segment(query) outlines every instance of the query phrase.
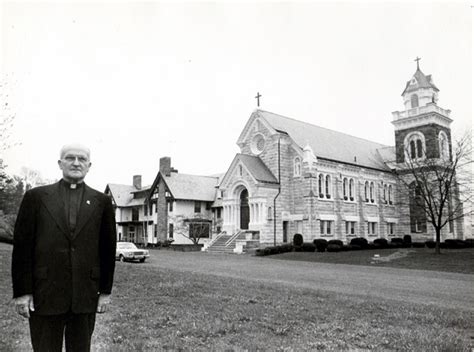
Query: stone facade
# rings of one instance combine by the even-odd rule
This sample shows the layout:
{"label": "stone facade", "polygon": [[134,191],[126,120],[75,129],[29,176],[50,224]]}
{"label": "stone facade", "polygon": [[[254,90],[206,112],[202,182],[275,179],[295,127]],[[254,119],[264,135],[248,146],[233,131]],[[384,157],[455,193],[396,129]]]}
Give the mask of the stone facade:
{"label": "stone facade", "polygon": [[[425,221],[419,226],[419,219],[423,218],[411,204],[410,194],[396,174],[402,173],[411,133],[421,140],[412,145],[423,149],[424,157],[431,159],[442,158],[440,136],[445,136],[447,158],[451,155],[451,137],[449,111],[437,106],[438,90],[434,85],[430,76],[426,76],[418,69],[403,93],[403,102],[407,110],[393,113],[395,130],[395,147],[390,147],[364,144],[364,149],[371,148],[373,160],[380,156],[380,162],[359,162],[355,151],[351,159],[341,151],[341,159],[325,157],[324,153],[332,154],[323,148],[317,149],[315,157],[310,146],[304,146],[297,130],[290,128],[295,125],[295,120],[260,110],[253,112],[237,142],[241,151],[229,168],[220,186],[223,196],[224,230],[233,234],[240,230],[240,196],[244,189],[248,191],[250,204],[256,204],[256,212],[250,214],[250,229],[259,233],[261,245],[266,245],[291,242],[295,233],[301,233],[305,241],[309,242],[316,238],[337,239],[349,242],[352,237],[364,237],[368,239],[410,236],[415,240],[433,239],[434,233],[430,224]],[[462,219],[443,230],[443,238],[462,238]],[[259,169],[269,169],[277,182],[263,182],[258,179]],[[298,122],[304,128],[316,128],[312,125]],[[387,157],[386,150],[393,150],[393,158]],[[341,134],[333,133],[338,138],[347,138]],[[318,147],[317,135],[312,143]],[[344,143],[335,139],[333,143]],[[264,166],[256,166],[260,161]]]}

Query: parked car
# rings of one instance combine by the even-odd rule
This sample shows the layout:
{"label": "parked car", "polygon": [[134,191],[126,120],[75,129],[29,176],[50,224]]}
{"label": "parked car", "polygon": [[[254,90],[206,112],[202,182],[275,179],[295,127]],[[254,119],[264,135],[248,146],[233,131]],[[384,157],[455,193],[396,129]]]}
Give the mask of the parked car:
{"label": "parked car", "polygon": [[134,243],[126,242],[117,242],[116,251],[116,260],[120,260],[121,262],[128,261],[135,261],[137,260],[142,263],[149,257],[149,251],[137,248]]}

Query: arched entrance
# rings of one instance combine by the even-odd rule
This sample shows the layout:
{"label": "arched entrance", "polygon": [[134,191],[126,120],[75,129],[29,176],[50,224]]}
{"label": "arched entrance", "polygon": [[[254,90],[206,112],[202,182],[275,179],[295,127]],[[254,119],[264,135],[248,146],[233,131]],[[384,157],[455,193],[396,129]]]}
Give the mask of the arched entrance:
{"label": "arched entrance", "polygon": [[243,189],[240,195],[240,229],[243,229],[248,230],[249,228],[250,213],[249,208],[249,204],[248,193],[247,189]]}

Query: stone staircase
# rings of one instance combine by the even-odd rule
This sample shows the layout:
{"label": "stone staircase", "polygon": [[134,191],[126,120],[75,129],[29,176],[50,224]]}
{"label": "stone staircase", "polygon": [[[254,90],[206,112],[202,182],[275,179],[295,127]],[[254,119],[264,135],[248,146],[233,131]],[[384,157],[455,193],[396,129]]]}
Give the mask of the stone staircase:
{"label": "stone staircase", "polygon": [[[247,252],[246,250],[254,247],[258,247],[258,239],[254,239],[255,235],[255,231],[240,231],[234,234],[226,234],[224,233],[218,237],[215,241],[210,244],[210,246],[205,250],[210,253],[230,253],[230,254]],[[240,244],[239,245],[236,252],[236,244]]]}
{"label": "stone staircase", "polygon": [[207,248],[207,252],[212,253],[235,253],[233,252],[234,246],[231,244],[226,243],[234,236],[231,234],[223,234],[214,242]]}

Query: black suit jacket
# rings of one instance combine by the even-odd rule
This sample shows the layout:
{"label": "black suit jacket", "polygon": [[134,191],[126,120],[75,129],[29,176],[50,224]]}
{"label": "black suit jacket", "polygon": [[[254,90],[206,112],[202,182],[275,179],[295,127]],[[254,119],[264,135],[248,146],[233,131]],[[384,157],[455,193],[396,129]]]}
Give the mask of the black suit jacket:
{"label": "black suit jacket", "polygon": [[14,230],[14,245],[12,257],[12,277],[14,298],[27,294],[33,294],[36,315],[45,315],[61,314],[71,310],[75,313],[91,313],[97,310],[98,293],[111,294],[115,264],[116,229],[114,211],[109,197],[85,185],[84,191],[79,211],[75,234],[70,232],[63,203],[60,196],[60,182],[50,185],[36,188],[26,192],[21,204]]}

